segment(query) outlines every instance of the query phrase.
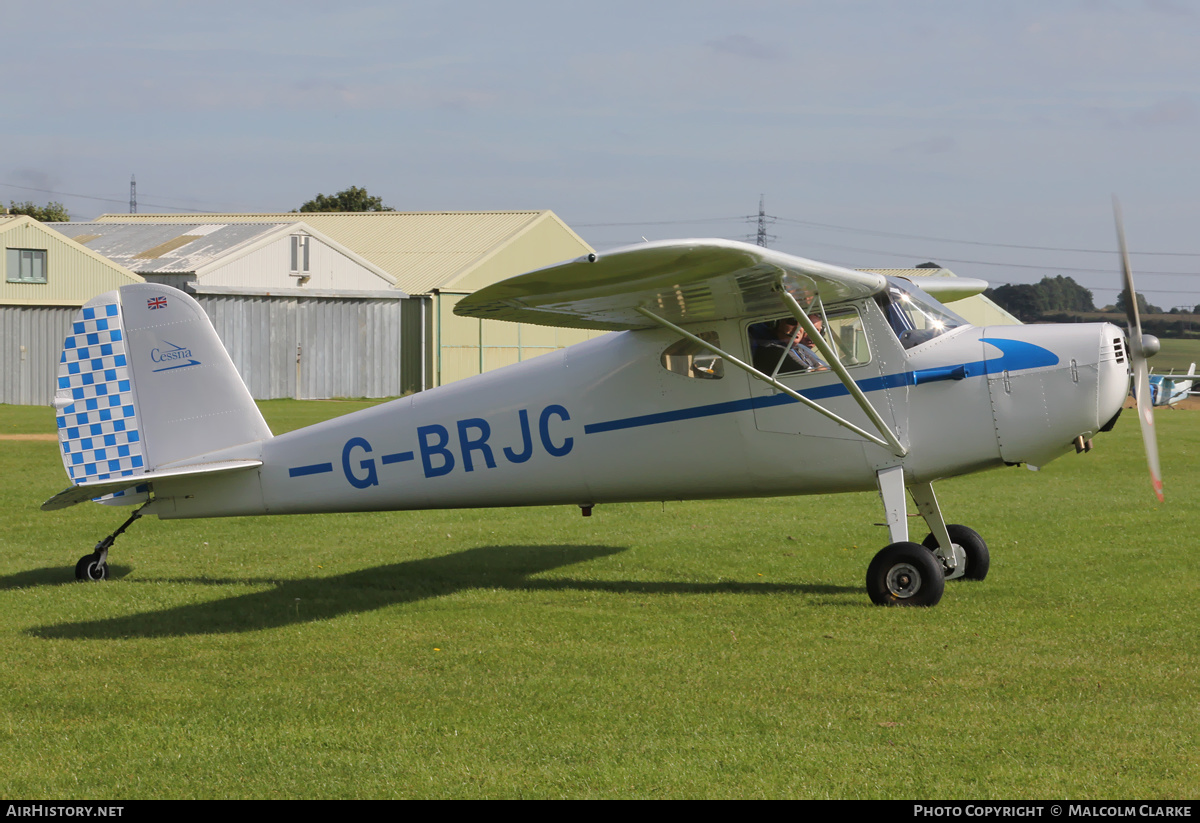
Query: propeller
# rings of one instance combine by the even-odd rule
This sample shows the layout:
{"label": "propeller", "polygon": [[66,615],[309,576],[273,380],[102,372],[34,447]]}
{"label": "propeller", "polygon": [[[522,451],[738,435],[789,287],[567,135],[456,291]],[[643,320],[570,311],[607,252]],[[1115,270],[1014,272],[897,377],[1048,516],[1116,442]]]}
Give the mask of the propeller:
{"label": "propeller", "polygon": [[1135,288],[1125,238],[1121,208],[1115,195],[1113,201],[1117,236],[1120,250],[1126,299],[1125,306],[1128,323],[1128,338],[1130,346],[1130,356],[1134,369],[1134,392],[1137,412],[1140,423],[1146,456],[1154,491],[1159,501],[1163,502],[1162,482],[1149,381],[1147,359],[1159,350],[1159,340],[1149,335],[1143,338]]}

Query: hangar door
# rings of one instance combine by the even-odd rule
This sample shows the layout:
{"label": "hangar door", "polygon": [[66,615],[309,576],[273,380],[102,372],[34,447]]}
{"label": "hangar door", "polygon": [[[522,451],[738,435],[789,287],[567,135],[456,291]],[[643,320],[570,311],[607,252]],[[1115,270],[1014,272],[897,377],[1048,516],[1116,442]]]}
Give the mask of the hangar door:
{"label": "hangar door", "polygon": [[325,399],[337,397],[395,397],[406,393],[401,331],[404,297],[386,293],[371,297],[224,294],[203,292],[194,295],[208,314],[254,399]]}

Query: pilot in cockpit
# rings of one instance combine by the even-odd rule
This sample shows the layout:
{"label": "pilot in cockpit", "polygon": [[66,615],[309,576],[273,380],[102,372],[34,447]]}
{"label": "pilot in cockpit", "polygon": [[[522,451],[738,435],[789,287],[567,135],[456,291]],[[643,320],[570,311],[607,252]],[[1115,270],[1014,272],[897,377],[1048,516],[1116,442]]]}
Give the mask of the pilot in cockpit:
{"label": "pilot in cockpit", "polygon": [[[758,324],[751,328],[752,344],[754,344],[753,365],[759,371],[767,375],[792,373],[828,369],[813,350],[815,345],[804,329],[799,328],[794,318],[786,317],[771,323]],[[823,319],[820,315],[809,316],[818,332],[822,331]]]}

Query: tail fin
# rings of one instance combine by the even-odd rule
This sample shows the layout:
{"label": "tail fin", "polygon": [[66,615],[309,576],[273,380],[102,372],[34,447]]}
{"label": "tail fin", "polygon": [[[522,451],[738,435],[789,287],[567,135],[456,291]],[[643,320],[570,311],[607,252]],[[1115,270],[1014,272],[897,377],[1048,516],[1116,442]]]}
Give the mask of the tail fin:
{"label": "tail fin", "polygon": [[194,299],[177,289],[156,284],[132,284],[91,299],[77,314],[60,359],[55,406],[60,445],[66,470],[74,486],[103,485],[105,493],[128,478],[128,487],[117,491],[112,502],[133,503],[146,498],[135,489],[153,473],[189,465],[208,453],[271,438],[271,433],[202,308]]}

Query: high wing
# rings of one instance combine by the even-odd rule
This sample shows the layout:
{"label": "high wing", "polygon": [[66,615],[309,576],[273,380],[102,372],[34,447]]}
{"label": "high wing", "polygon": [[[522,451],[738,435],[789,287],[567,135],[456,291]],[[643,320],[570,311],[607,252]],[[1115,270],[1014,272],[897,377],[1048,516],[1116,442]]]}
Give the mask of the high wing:
{"label": "high wing", "polygon": [[[456,315],[554,326],[605,330],[649,329],[657,324],[645,316],[646,311],[678,325],[766,314],[781,309],[779,285],[801,305],[808,305],[818,296],[825,305],[869,296],[885,289],[887,280],[877,273],[855,271],[740,242],[715,239],[698,239],[643,243],[550,266],[488,286],[461,300],[455,308]],[[951,281],[955,278],[926,278]]]}
{"label": "high wing", "polygon": [[[698,239],[639,244],[599,255],[594,254],[509,279],[483,289],[457,303],[455,313],[463,316],[589,329],[630,330],[660,327],[669,329],[867,440],[904,457],[907,450],[848,373],[835,351],[810,319],[809,312],[824,313],[824,306],[869,297],[888,288],[888,279],[877,273],[855,271],[781,253],[746,243],[715,239]],[[683,327],[695,323],[771,314],[790,313],[877,431],[878,436],[858,426]]]}

